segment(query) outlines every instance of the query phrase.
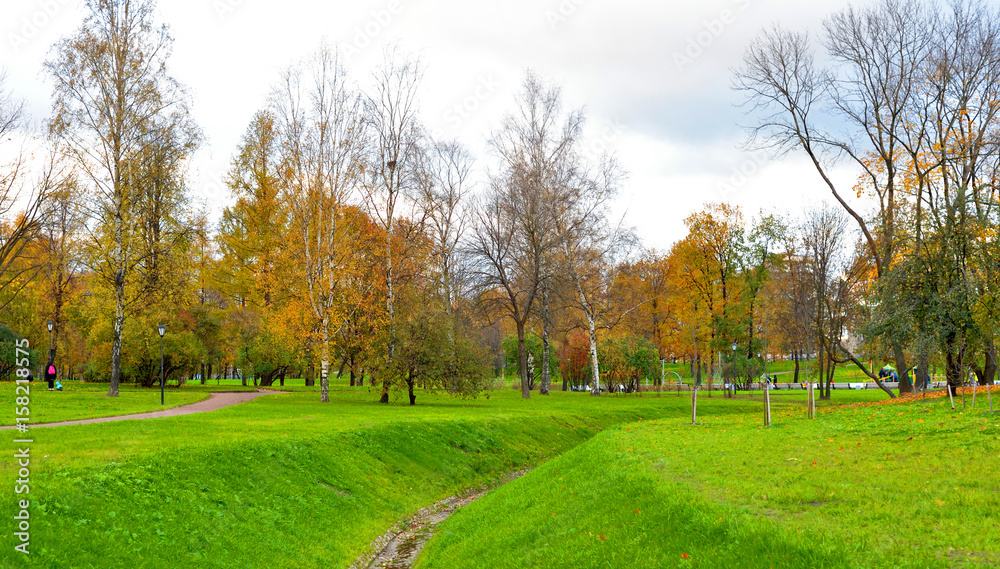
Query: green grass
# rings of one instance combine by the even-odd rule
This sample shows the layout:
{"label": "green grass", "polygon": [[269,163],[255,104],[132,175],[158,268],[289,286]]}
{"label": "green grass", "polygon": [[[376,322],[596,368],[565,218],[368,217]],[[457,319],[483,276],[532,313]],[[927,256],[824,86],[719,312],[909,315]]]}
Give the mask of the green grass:
{"label": "green grass", "polygon": [[[108,384],[87,384],[79,382],[63,382],[64,391],[48,391],[46,383],[36,382],[30,385],[30,423],[49,423],[148,412],[194,403],[208,398],[208,391],[166,389],[164,397],[165,405],[160,405],[160,390],[144,389],[123,385],[117,398],[107,398]],[[15,425],[15,397],[23,397],[23,391],[16,394],[15,383],[0,383],[0,409],[7,411],[0,415],[0,425]]]}
{"label": "green grass", "polygon": [[[945,399],[895,405],[822,409],[818,420],[805,420],[799,399],[790,395],[776,397],[775,428],[760,427],[759,404],[737,399],[718,407],[718,399],[702,406],[701,425],[692,427],[689,419],[668,418],[615,427],[462,510],[446,521],[421,555],[419,568],[608,567],[995,567],[1000,565],[1000,536],[997,513],[1000,508],[1000,416],[976,411],[951,411]],[[871,397],[870,392],[835,393],[849,400]]]}
{"label": "green grass", "polygon": [[[395,393],[393,405],[375,405],[376,394],[367,390],[332,390],[332,404],[320,404],[316,393],[274,394],[216,412],[180,417],[32,430],[32,554],[28,559],[12,551],[12,531],[0,536],[0,567],[345,567],[388,527],[427,504],[523,467],[537,465],[579,444],[611,425],[683,412],[684,401],[666,397],[595,397],[560,393],[523,402],[513,390],[467,402],[436,394],[418,394],[418,407],[407,407]],[[13,460],[0,461],[0,486],[13,489],[16,475]],[[14,516],[12,493],[0,509],[0,515]],[[50,400],[38,399],[32,409],[41,409]]]}

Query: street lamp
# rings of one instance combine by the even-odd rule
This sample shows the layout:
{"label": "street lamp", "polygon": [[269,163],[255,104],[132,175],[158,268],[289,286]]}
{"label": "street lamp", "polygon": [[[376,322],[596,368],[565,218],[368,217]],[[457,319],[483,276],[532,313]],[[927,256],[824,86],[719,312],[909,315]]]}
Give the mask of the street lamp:
{"label": "street lamp", "polygon": [[738,377],[736,357],[736,353],[739,345],[735,341],[731,344],[731,348],[733,353],[732,364],[733,362],[733,378],[732,382],[735,392],[735,387],[736,381]]}
{"label": "street lamp", "polygon": [[164,370],[164,362],[163,339],[166,329],[165,325],[161,324],[158,327],[158,333],[160,337],[161,357],[161,380],[160,384],[161,388],[161,406],[164,405],[164,381],[165,377]]}
{"label": "street lamp", "polygon": [[54,322],[50,320],[46,323],[49,335],[49,357],[50,361],[54,359],[52,340],[52,333],[54,326]]}

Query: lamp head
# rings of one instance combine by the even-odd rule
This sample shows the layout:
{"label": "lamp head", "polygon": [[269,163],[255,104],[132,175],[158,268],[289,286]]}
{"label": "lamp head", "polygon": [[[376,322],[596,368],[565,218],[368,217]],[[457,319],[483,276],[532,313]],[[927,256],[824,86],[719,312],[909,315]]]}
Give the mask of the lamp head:
{"label": "lamp head", "polygon": [[735,342],[734,341],[731,345],[732,351],[735,352],[736,352],[738,348],[738,344]]}
{"label": "lamp head", "polygon": [[46,324],[49,332],[52,332],[54,324],[53,321],[49,320]]}
{"label": "lamp head", "polygon": [[166,329],[165,325],[161,324],[158,326],[158,330],[159,336],[162,338],[164,336]]}

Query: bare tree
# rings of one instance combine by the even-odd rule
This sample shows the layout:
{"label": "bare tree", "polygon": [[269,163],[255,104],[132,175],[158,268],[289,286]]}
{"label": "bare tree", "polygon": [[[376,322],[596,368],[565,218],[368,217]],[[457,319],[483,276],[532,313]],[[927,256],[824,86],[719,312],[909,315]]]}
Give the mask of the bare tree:
{"label": "bare tree", "polygon": [[[886,0],[865,9],[847,8],[826,20],[824,46],[835,64],[827,70],[817,66],[808,35],[775,28],[764,33],[747,49],[742,66],[735,73],[735,88],[746,94],[749,108],[763,116],[752,130],[751,142],[785,154],[795,149],[804,152],[837,202],[857,222],[880,280],[892,269],[901,241],[900,211],[905,207],[900,198],[906,173],[899,160],[906,152],[921,153],[919,133],[927,126],[928,117],[920,112],[924,105],[919,87],[938,19],[920,0]],[[846,157],[862,170],[878,204],[878,215],[874,223],[846,199],[851,188],[838,187],[829,171],[838,158]],[[905,370],[904,338],[893,338],[891,343],[898,368]],[[822,127],[838,120],[852,132],[837,134]],[[823,114],[832,108],[833,116]]]}
{"label": "bare tree", "polygon": [[26,280],[22,278],[38,269],[40,265],[35,261],[24,262],[25,246],[38,235],[44,215],[43,205],[50,190],[61,182],[61,166],[58,153],[54,151],[50,152],[47,159],[33,161],[27,149],[29,136],[23,110],[23,103],[16,99],[5,87],[5,74],[0,73],[0,155],[7,155],[9,147],[18,146],[8,152],[13,156],[8,164],[0,164],[0,300],[0,309],[16,298]]}
{"label": "bare tree", "polygon": [[608,156],[594,174],[584,171],[576,171],[570,184],[572,189],[558,219],[563,253],[563,267],[573,283],[578,303],[576,307],[583,312],[587,324],[592,380],[592,395],[599,395],[601,390],[597,327],[611,327],[634,307],[613,317],[615,288],[618,280],[627,269],[630,257],[638,242],[633,232],[622,224],[610,221],[609,207],[618,190],[623,174],[616,162]]}
{"label": "bare tree", "polygon": [[[386,306],[388,320],[386,344],[387,372],[391,369],[396,347],[395,333],[397,276],[394,246],[396,236],[397,218],[419,184],[422,129],[417,116],[417,93],[422,74],[420,61],[402,58],[394,49],[386,52],[386,61],[374,74],[374,89],[365,101],[366,122],[370,139],[365,181],[364,196],[369,211],[384,231]],[[391,378],[383,376],[380,403],[388,403]]]}
{"label": "bare tree", "polygon": [[478,261],[474,274],[481,298],[490,313],[502,313],[514,321],[518,337],[518,356],[523,398],[530,398],[530,385],[525,337],[526,327],[546,280],[551,276],[551,256],[559,249],[560,237],[558,218],[567,201],[568,176],[580,138],[583,116],[580,111],[564,115],[559,89],[542,83],[535,75],[528,72],[514,112],[506,116],[501,127],[491,138],[491,145],[500,161],[500,170],[492,176],[488,195],[481,201],[471,248]]}
{"label": "bare tree", "polygon": [[168,73],[166,63],[170,54],[172,39],[166,26],[154,24],[154,0],[87,0],[88,14],[81,28],[73,35],[60,41],[45,67],[56,85],[51,130],[66,143],[93,195],[93,208],[88,214],[97,221],[91,235],[91,256],[96,274],[111,289],[113,300],[113,326],[109,396],[117,396],[121,373],[122,334],[127,313],[144,298],[142,283],[135,282],[137,269],[144,260],[142,235],[133,229],[140,222],[138,208],[143,197],[142,186],[150,170],[144,167],[142,154],[153,138],[180,119],[187,121],[184,91]]}
{"label": "bare tree", "polygon": [[465,272],[467,271],[460,246],[470,221],[469,199],[471,191],[471,176],[474,158],[458,141],[434,143],[425,155],[426,160],[424,182],[420,190],[420,206],[424,211],[423,216],[427,221],[434,249],[432,257],[436,265],[437,282],[444,304],[445,312],[449,320],[453,319],[456,300],[467,284]]}

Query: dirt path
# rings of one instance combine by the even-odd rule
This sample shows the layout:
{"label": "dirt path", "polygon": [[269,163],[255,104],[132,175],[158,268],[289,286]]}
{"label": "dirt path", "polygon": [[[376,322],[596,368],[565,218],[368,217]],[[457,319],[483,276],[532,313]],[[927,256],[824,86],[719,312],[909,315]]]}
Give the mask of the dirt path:
{"label": "dirt path", "polygon": [[[90,419],[38,424],[32,423],[29,428],[53,427],[102,423],[129,420],[179,416],[209,412],[251,401],[259,397],[274,393],[281,393],[276,391],[268,391],[264,392],[237,392],[211,393],[209,398],[195,403],[158,411],[126,415],[114,416]],[[15,426],[2,426],[0,430],[13,430]]]}
{"label": "dirt path", "polygon": [[358,558],[350,569],[409,569],[426,543],[436,532],[438,526],[457,510],[480,498],[496,487],[507,483],[524,475],[528,471],[520,471],[508,475],[499,484],[487,489],[482,489],[458,496],[452,496],[420,510],[413,516],[396,525],[373,542],[369,553]]}

